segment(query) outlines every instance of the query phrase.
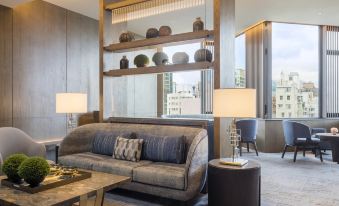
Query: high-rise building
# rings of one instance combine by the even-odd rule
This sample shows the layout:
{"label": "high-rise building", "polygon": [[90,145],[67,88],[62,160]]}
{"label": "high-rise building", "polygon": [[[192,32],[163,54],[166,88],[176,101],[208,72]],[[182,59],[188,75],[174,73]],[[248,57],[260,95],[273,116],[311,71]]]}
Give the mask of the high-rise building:
{"label": "high-rise building", "polygon": [[167,95],[167,114],[170,115],[182,115],[199,114],[202,112],[200,111],[201,105],[201,101],[200,97],[196,97],[192,92],[183,91],[179,92],[170,94]]}
{"label": "high-rise building", "polygon": [[276,84],[275,95],[275,105],[272,107],[275,108],[275,118],[297,118],[314,117],[318,112],[317,106],[318,98],[318,90],[312,82],[304,83],[300,80],[298,72],[292,72],[287,75],[283,72],[281,72],[280,79]]}
{"label": "high-rise building", "polygon": [[167,104],[168,106],[167,99],[167,95],[173,93],[173,73],[164,73],[163,76],[163,114],[166,114],[167,112]]}
{"label": "high-rise building", "polygon": [[245,88],[246,86],[246,73],[245,69],[239,68],[238,67],[235,71],[235,87],[240,88]]}

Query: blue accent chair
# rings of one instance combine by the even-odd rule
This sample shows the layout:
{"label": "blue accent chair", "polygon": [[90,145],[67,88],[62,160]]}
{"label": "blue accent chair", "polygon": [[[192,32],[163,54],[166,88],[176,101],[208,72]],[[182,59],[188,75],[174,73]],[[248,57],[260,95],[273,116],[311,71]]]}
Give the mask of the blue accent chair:
{"label": "blue accent chair", "polygon": [[[285,146],[283,151],[282,158],[284,158],[285,153],[288,147],[294,147],[294,163],[296,160],[297,154],[299,150],[303,149],[303,154],[305,157],[305,151],[308,150],[318,150],[319,152],[321,162],[323,161],[322,156],[320,149],[320,140],[317,138],[313,138],[311,134],[311,129],[306,125],[293,121],[288,120],[284,120],[282,123],[283,125],[283,129],[285,141]],[[316,151],[315,154],[317,154]]]}
{"label": "blue accent chair", "polygon": [[258,153],[256,143],[256,137],[257,133],[258,123],[257,119],[245,119],[241,120],[238,120],[236,123],[236,128],[240,130],[241,137],[241,141],[239,146],[240,150],[240,157],[242,154],[242,149],[241,145],[242,143],[246,143],[247,145],[247,150],[249,153],[249,143],[253,144],[256,154],[258,157]]}

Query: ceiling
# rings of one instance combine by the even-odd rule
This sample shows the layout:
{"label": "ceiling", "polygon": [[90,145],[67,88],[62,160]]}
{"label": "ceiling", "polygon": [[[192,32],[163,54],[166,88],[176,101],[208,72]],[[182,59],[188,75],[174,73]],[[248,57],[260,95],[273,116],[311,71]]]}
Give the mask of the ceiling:
{"label": "ceiling", "polygon": [[[236,29],[237,33],[254,24],[262,20],[266,20],[288,22],[328,25],[339,25],[339,15],[338,11],[339,5],[339,0],[263,0],[236,0]],[[59,6],[82,14],[93,18],[98,19],[98,0],[44,0],[46,1]],[[21,3],[28,2],[31,0],[0,0],[0,4],[11,7],[14,7]],[[153,18],[153,22],[158,20]]]}

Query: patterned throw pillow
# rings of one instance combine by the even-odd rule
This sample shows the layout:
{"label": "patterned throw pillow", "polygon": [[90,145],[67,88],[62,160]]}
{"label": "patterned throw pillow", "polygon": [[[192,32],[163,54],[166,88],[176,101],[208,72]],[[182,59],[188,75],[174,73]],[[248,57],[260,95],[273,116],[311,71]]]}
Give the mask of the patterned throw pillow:
{"label": "patterned throw pillow", "polygon": [[143,139],[127,139],[122,137],[118,137],[116,140],[114,147],[113,158],[122,160],[126,160],[136,162],[140,160],[142,149]]}

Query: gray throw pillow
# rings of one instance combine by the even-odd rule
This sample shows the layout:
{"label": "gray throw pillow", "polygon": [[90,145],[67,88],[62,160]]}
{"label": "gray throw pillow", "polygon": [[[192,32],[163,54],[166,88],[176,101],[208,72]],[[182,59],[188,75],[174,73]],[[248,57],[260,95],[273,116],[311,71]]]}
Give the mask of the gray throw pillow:
{"label": "gray throw pillow", "polygon": [[92,152],[98,154],[107,155],[112,156],[113,154],[114,145],[118,136],[122,136],[121,137],[134,139],[136,138],[136,134],[134,133],[128,133],[119,135],[113,134],[115,133],[104,132],[100,132],[95,135],[95,136],[92,143]]}
{"label": "gray throw pillow", "polygon": [[142,159],[158,162],[174,163],[178,164],[182,164],[186,161],[185,157],[186,151],[185,140],[185,136],[166,136],[144,135],[138,135],[138,139],[139,138],[144,140],[142,154]]}

